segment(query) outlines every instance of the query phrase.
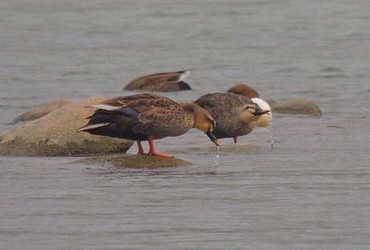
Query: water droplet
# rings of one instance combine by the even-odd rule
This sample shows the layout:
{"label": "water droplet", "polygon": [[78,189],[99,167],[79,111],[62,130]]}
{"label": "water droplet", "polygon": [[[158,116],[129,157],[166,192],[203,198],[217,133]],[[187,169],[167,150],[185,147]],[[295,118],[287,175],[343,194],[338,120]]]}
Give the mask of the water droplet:
{"label": "water droplet", "polygon": [[273,149],[274,147],[274,136],[272,123],[271,121],[269,125],[270,129],[270,148]]}

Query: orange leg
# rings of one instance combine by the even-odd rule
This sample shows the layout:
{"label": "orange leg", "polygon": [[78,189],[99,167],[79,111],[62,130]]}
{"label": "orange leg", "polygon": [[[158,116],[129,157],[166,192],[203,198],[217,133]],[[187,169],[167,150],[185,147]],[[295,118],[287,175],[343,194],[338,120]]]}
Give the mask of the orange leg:
{"label": "orange leg", "polygon": [[141,143],[141,141],[136,141],[138,146],[138,155],[144,155],[145,153]]}
{"label": "orange leg", "polygon": [[148,138],[149,148],[149,154],[154,155],[152,156],[167,157],[169,158],[174,157],[168,154],[161,153],[156,151],[154,144],[154,143],[153,139],[154,140],[153,136],[149,136]]}

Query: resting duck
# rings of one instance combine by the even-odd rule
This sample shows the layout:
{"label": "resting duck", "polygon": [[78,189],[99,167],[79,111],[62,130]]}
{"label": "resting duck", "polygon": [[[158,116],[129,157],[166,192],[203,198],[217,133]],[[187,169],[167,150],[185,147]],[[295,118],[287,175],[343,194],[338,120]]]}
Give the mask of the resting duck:
{"label": "resting duck", "polygon": [[194,102],[194,103],[206,109],[215,119],[217,123],[217,127],[215,128],[214,133],[217,138],[228,138],[232,137],[234,139],[234,143],[237,143],[237,137],[250,133],[255,126],[257,121],[261,116],[270,112],[270,109],[262,109],[257,103],[246,97],[238,94],[230,93],[213,93],[202,96]]}
{"label": "resting duck", "polygon": [[184,71],[168,72],[158,73],[142,76],[133,80],[127,84],[124,88],[124,90],[133,90],[154,91],[160,91],[164,92],[184,90],[190,90],[192,89],[187,83],[183,81],[190,73],[189,69]]}
{"label": "resting duck", "polygon": [[91,107],[98,108],[93,115],[87,118],[89,120],[87,124],[76,131],[84,131],[93,134],[127,139],[136,141],[138,146],[138,154],[145,154],[141,142],[141,141],[148,140],[149,148],[149,154],[157,156],[168,157],[173,156],[156,151],[153,140],[159,139],[170,136],[178,136],[183,134],[194,127],[206,133],[209,138],[218,146],[218,143],[213,131],[215,127],[215,120],[206,110],[193,103],[178,103],[168,98],[163,96],[146,93],[113,98]]}

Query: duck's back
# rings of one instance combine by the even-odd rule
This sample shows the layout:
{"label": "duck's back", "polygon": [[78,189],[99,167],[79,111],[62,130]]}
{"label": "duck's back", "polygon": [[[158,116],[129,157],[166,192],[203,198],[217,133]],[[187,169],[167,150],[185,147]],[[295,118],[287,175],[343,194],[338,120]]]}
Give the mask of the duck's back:
{"label": "duck's back", "polygon": [[187,76],[190,72],[187,70],[183,71],[168,72],[158,73],[142,76],[135,79],[128,83],[124,88],[126,90],[132,90],[153,91],[160,91],[165,92],[183,90],[191,90],[190,85],[183,81]]}
{"label": "duck's back", "polygon": [[224,138],[244,135],[248,134],[252,130],[252,126],[245,122],[240,120],[240,113],[245,105],[253,102],[250,99],[246,97],[231,93],[214,93],[210,94],[207,94],[201,97],[194,102],[204,108],[216,119],[216,127],[214,132],[217,138]]}

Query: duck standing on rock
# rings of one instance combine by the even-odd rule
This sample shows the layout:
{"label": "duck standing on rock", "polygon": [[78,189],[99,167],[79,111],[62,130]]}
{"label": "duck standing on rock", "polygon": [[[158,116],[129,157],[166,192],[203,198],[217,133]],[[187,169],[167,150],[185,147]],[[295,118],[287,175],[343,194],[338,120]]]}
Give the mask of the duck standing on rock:
{"label": "duck standing on rock", "polygon": [[87,118],[89,120],[87,124],[76,131],[84,131],[93,134],[127,139],[136,141],[138,146],[138,154],[145,154],[141,142],[141,141],[148,140],[149,148],[149,154],[157,156],[168,157],[173,156],[156,151],[153,140],[159,139],[170,136],[178,136],[183,134],[194,127],[206,133],[209,138],[218,146],[217,139],[213,133],[216,123],[214,119],[207,110],[193,103],[178,103],[166,97],[153,94],[145,93],[113,98],[91,107],[98,108],[93,115]]}
{"label": "duck standing on rock", "polygon": [[[237,137],[249,134],[255,126],[258,126],[257,122],[262,116],[271,112],[271,109],[262,109],[258,103],[247,97],[239,94],[229,92],[227,93],[215,93],[207,94],[197,99],[194,103],[204,108],[216,119],[217,125],[214,131],[215,136],[218,138],[228,138],[232,137],[234,139],[234,143],[237,143]],[[258,98],[259,100],[263,100]]]}

